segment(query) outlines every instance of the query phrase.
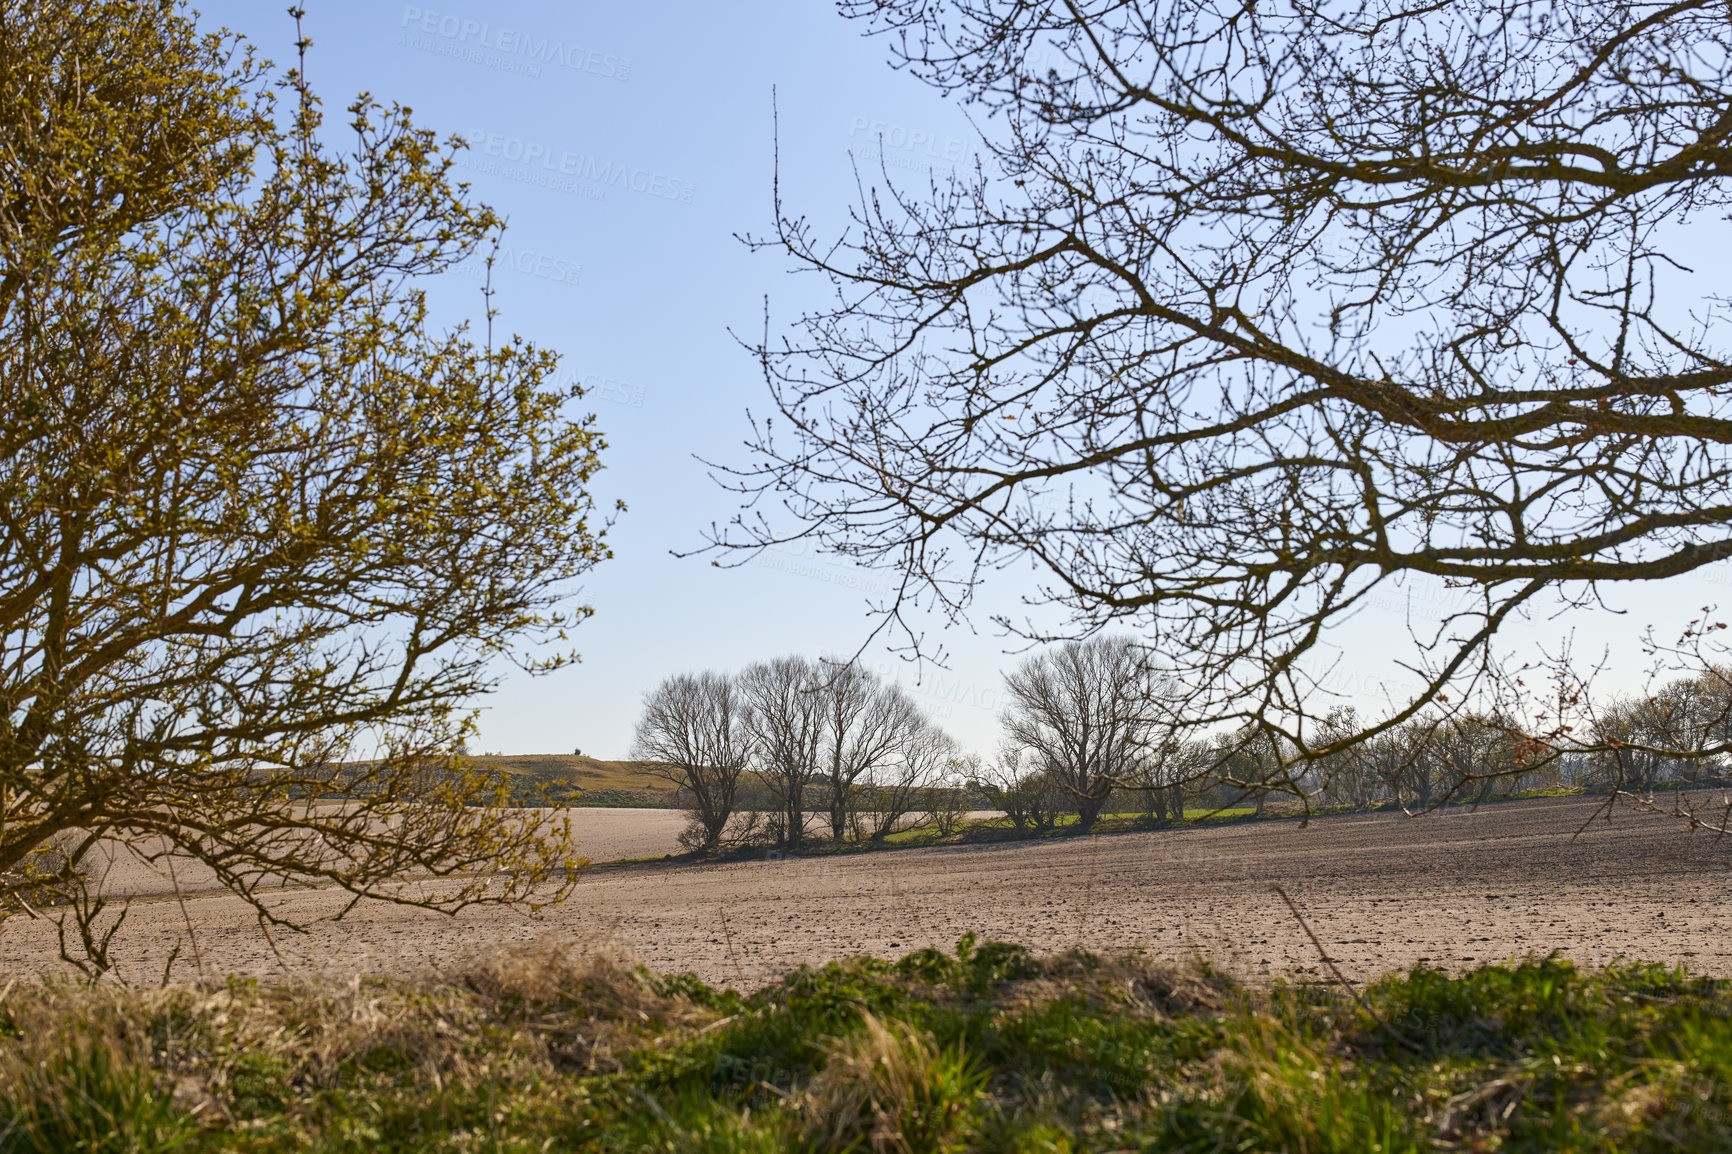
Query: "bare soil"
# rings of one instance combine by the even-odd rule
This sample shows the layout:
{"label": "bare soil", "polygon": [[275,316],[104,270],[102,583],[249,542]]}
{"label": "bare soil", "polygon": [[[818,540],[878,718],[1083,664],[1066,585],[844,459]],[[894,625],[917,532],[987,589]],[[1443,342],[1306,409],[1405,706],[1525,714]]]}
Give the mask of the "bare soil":
{"label": "bare soil", "polygon": [[[536,920],[516,911],[469,911],[454,919],[374,902],[298,936],[277,932],[274,952],[244,904],[226,895],[171,897],[135,901],[115,948],[129,981],[159,981],[168,952],[180,942],[179,978],[197,964],[187,943],[189,920],[206,973],[413,971],[458,964],[511,943],[552,935],[579,939],[612,938],[658,970],[694,970],[708,980],[754,987],[796,966],[861,953],[895,956],[923,946],[949,947],[965,930],[1045,951],[1142,949],[1173,958],[1202,953],[1245,977],[1323,973],[1316,950],[1271,884],[1284,886],[1341,969],[1356,980],[1424,962],[1450,969],[1556,951],[1590,966],[1624,958],[1683,965],[1695,972],[1732,977],[1732,844],[1671,818],[1620,810],[1610,823],[1591,819],[1602,798],[1508,802],[1425,815],[1371,814],[1202,828],[805,858],[764,857],[722,864],[651,863],[598,869],[583,878],[571,900]],[[679,830],[679,815],[667,811],[589,810],[595,824],[580,835],[591,858],[651,856]],[[0,934],[0,973],[50,969],[55,952],[51,928],[14,917]],[[297,920],[328,918],[342,908],[346,895],[308,889],[283,893],[281,912]]]}
{"label": "bare soil", "polygon": [[[569,819],[581,853],[594,863],[661,857],[682,852],[676,839],[689,820],[682,811],[632,808],[586,807],[550,811]],[[208,893],[218,885],[214,872],[197,860],[182,856],[152,855],[152,861],[120,842],[102,842],[94,849],[92,864],[93,879],[104,893],[118,897],[159,897]]]}

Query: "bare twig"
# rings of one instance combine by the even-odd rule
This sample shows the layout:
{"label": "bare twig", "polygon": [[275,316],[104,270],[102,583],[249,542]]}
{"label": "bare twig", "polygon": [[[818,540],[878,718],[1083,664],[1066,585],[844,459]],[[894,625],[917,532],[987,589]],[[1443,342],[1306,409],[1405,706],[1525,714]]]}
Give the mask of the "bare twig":
{"label": "bare twig", "polygon": [[1392,1027],[1370,1004],[1338,967],[1293,900],[1279,883],[1270,883],[1272,890],[1283,900],[1310,941],[1335,980],[1383,1031],[1404,1047],[1415,1052],[1421,1052],[1423,1047]]}
{"label": "bare twig", "polygon": [[726,915],[725,908],[718,906],[724,938],[729,958],[734,970],[736,979],[742,987],[746,986],[740,962],[736,953]]}
{"label": "bare twig", "polygon": [[[174,864],[174,856],[172,851],[166,855],[165,860],[178,904],[187,930],[189,940],[200,978],[206,977],[202,954],[197,943],[196,932],[188,910],[182,889],[179,885]],[[168,973],[165,966],[165,978]]]}

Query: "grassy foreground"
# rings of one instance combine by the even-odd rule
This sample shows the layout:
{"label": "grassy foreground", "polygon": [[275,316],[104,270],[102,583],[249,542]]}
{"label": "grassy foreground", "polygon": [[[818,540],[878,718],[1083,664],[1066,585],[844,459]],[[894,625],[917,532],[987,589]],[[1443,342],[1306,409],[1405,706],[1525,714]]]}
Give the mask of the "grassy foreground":
{"label": "grassy foreground", "polygon": [[1363,1005],[1339,991],[1302,985],[1250,991],[1204,965],[1174,968],[1137,956],[1109,960],[1079,953],[1037,960],[1018,947],[963,939],[954,956],[927,950],[894,962],[863,958],[798,972],[751,996],[712,989],[690,976],[658,977],[611,956],[549,949],[511,954],[437,981],[357,980],[332,986],[262,985],[245,981],[147,991],[57,984],[7,987],[0,1019],[0,1149],[11,1151],[747,1151],[1140,1150],[1318,1152],[1732,1149],[1732,986],[1646,965],[1584,973],[1557,959],[1480,969],[1455,978],[1423,968],[1373,984]]}

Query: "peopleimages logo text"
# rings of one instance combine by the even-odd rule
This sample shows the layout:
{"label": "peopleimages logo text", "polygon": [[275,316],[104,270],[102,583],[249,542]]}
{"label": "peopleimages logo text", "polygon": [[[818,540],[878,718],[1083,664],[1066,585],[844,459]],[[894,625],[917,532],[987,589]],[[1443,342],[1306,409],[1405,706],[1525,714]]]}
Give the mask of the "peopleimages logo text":
{"label": "peopleimages logo text", "polygon": [[581,284],[583,268],[581,263],[560,256],[528,249],[518,249],[502,244],[495,251],[479,251],[453,267],[452,271],[469,279],[486,280],[489,273],[488,260],[491,256],[494,269],[506,269],[523,275],[574,286]]}
{"label": "peopleimages logo text", "polygon": [[[581,184],[599,188],[611,186],[666,200],[690,204],[695,193],[695,182],[629,164],[601,160],[593,156],[568,150],[557,150],[546,144],[477,129],[463,137],[471,149],[485,157],[495,157],[530,170],[538,167],[547,173],[571,177]],[[478,158],[468,165],[485,172],[494,168]]]}
{"label": "peopleimages logo text", "polygon": [[953,163],[965,160],[972,153],[966,141],[955,138],[940,138],[934,133],[913,129],[901,124],[856,115],[850,119],[849,137],[864,135],[871,141],[882,145],[885,149],[920,153],[933,160]]}
{"label": "peopleimages logo text", "polygon": [[412,6],[405,6],[400,26],[448,40],[510,55],[521,56],[545,64],[559,64],[570,70],[623,81],[629,79],[631,64],[630,58],[619,57],[522,30]]}

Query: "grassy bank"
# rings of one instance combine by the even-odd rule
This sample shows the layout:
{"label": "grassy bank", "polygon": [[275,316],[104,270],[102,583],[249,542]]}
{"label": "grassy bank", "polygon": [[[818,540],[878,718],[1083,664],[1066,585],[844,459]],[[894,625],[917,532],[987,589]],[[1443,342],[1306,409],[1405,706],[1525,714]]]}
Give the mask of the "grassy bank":
{"label": "grassy bank", "polygon": [[713,989],[689,976],[658,977],[613,957],[544,951],[510,955],[438,981],[362,980],[324,986],[229,984],[148,991],[67,986],[9,987],[1,1016],[0,1111],[7,1117],[0,1149],[40,1151],[448,1151],[1121,1150],[1364,1152],[1725,1149],[1732,1144],[1732,987],[1645,965],[1585,973],[1554,959],[1457,975],[1422,969],[1373,984],[1361,1004],[1339,990],[1300,985],[1250,990],[1201,964],[1187,967],[1076,954],[1036,960],[1017,947],[963,940],[954,955],[925,951],[894,962],[863,958],[800,972],[751,995]]}
{"label": "grassy bank", "polygon": [[628,761],[607,761],[575,755],[474,755],[467,759],[476,769],[505,774],[517,804],[542,804],[551,799],[566,805],[585,807],[662,808],[677,806],[677,798],[666,782],[649,773],[645,763]]}

